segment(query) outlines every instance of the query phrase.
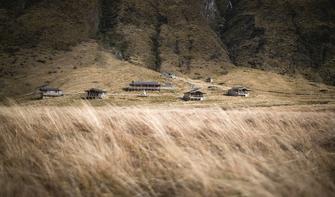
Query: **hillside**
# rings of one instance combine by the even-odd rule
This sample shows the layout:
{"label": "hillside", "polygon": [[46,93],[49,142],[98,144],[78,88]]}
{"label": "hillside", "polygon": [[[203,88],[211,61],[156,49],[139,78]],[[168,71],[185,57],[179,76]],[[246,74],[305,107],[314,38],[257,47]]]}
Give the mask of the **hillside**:
{"label": "hillside", "polygon": [[61,0],[52,1],[38,0],[5,0],[0,2],[0,23],[1,27],[0,31],[1,43],[1,50],[6,54],[12,54],[23,48],[23,49],[40,47],[49,48],[60,50],[66,50],[71,46],[75,45],[91,36],[95,36],[98,31],[99,21],[100,5],[98,1],[70,0],[63,1]]}
{"label": "hillside", "polygon": [[[213,74],[211,70],[204,71],[192,78],[180,72],[176,72],[178,78],[173,80],[161,77],[159,72],[121,60],[110,50],[103,49],[94,39],[71,48],[67,51],[47,50],[40,48],[21,50],[15,57],[18,64],[24,62],[28,65],[21,67],[13,67],[6,70],[10,73],[0,79],[1,86],[0,93],[0,99],[14,98],[20,102],[35,105],[72,105],[81,104],[84,91],[90,88],[100,88],[108,91],[109,97],[103,101],[94,102],[100,106],[104,102],[122,106],[126,105],[163,104],[186,105],[180,98],[184,92],[188,91],[193,87],[198,87],[207,93],[207,100],[198,104],[205,105],[219,104],[225,107],[252,106],[293,105],[324,104],[334,104],[335,88],[321,83],[310,82],[300,75],[288,76],[277,74],[272,72],[249,68],[237,67],[232,67],[224,74]],[[158,93],[149,93],[149,98],[138,98],[139,92],[126,92],[122,89],[134,80],[157,81],[163,83],[173,83],[177,88],[172,91],[165,91]],[[62,89],[66,95],[62,98],[42,100],[35,100],[37,88],[45,84]],[[225,95],[228,89],[237,85],[243,85],[249,87],[252,91],[250,98],[232,98]],[[210,75],[214,80],[213,84],[204,81]]]}
{"label": "hillside", "polygon": [[[5,0],[0,3],[0,19],[1,57],[14,56],[23,48],[33,49],[39,47],[47,49],[66,50],[75,45],[90,38],[98,40],[103,47],[111,49],[121,58],[125,59],[132,63],[155,70],[174,70],[195,77],[198,72],[209,71],[214,74],[226,73],[232,65],[243,66],[272,71],[283,74],[301,73],[306,77],[315,81],[334,84],[335,31],[335,6],[333,1],[329,0],[318,1],[314,0],[305,1],[297,0],[292,1],[254,0],[250,1],[238,0],[231,1],[223,0],[178,0],[159,1],[149,0],[141,1],[137,0],[97,1],[71,0],[63,1],[31,0],[11,1]],[[1,70],[2,75],[8,73],[7,68],[16,65],[15,59],[9,63],[2,61]],[[28,65],[21,63],[23,67]]]}
{"label": "hillside", "polygon": [[280,73],[286,73],[299,72],[315,80],[320,77],[326,82],[334,84],[335,52],[335,2],[330,0],[320,0],[322,1],[308,0],[275,1],[267,0],[240,0],[238,1],[233,1],[233,8],[229,10],[226,25],[221,31],[221,37],[228,47],[230,56],[233,62],[237,65],[241,65],[270,70],[274,70]]}

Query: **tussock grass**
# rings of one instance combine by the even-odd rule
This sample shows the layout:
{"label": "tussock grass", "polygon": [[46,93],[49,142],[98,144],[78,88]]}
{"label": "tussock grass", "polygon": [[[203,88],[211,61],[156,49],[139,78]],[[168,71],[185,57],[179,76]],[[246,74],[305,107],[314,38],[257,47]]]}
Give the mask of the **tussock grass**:
{"label": "tussock grass", "polygon": [[85,105],[78,107],[28,107],[16,106],[0,108],[0,196],[333,196],[335,192],[334,177],[335,164],[334,159],[335,124],[333,112],[302,112],[266,110],[262,109],[224,111],[216,108],[206,109],[128,108],[111,107],[97,108]]}

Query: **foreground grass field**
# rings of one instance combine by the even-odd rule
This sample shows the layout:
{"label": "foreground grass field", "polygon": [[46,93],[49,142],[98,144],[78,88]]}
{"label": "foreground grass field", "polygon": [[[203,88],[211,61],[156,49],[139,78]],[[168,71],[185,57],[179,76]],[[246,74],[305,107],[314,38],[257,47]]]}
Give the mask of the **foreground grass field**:
{"label": "foreground grass field", "polygon": [[98,108],[85,105],[77,107],[31,107],[13,106],[0,108],[0,196],[193,196],[334,196],[335,192],[335,115],[333,111],[294,110],[284,109],[280,110],[270,109],[235,110],[224,111],[218,108],[189,109],[173,108],[121,108],[108,106]]}

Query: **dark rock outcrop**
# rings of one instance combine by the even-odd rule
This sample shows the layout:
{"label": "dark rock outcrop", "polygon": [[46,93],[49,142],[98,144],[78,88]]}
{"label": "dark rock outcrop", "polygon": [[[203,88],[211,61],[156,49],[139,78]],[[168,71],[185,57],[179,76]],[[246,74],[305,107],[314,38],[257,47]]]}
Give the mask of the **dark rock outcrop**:
{"label": "dark rock outcrop", "polygon": [[227,8],[227,1],[223,0],[217,0],[221,18],[224,18],[225,22],[222,28],[218,31],[221,38],[228,48],[231,59],[235,65],[246,66],[270,70],[282,73],[290,73],[299,72],[304,74],[311,79],[318,79],[320,75],[327,83],[335,83],[334,79],[330,80],[329,74],[333,72],[335,65],[335,44],[334,40],[335,32],[335,3],[331,0],[317,0],[303,1],[299,0],[285,1],[257,0],[229,0],[230,8]]}

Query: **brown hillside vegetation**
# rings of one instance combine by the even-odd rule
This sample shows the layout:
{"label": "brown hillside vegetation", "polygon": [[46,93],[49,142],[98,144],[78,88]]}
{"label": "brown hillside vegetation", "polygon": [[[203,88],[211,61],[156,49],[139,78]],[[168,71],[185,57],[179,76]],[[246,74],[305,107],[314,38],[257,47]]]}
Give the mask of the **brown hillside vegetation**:
{"label": "brown hillside vegetation", "polygon": [[[218,104],[225,107],[230,106],[267,106],[280,105],[335,104],[335,87],[319,83],[310,82],[299,75],[288,76],[250,68],[232,67],[223,74],[209,69],[202,71],[192,78],[176,71],[177,79],[171,80],[160,77],[160,73],[144,67],[140,67],[125,61],[120,60],[108,50],[102,49],[93,39],[88,42],[84,42],[68,51],[64,52],[39,49],[32,50],[28,49],[20,51],[15,58],[8,56],[0,58],[6,65],[15,60],[17,65],[2,67],[5,72],[0,78],[0,100],[2,101],[9,97],[24,103],[43,105],[74,105],[80,103],[85,90],[95,87],[108,91],[108,98],[103,101],[97,101],[97,103],[106,102],[115,105],[134,105],[168,103],[172,104],[187,104],[180,99],[184,92],[189,91],[192,86],[198,87],[207,92],[207,99],[202,104]],[[163,83],[172,83],[176,86],[176,90],[157,93],[150,93],[148,98],[138,98],[138,92],[126,92],[122,89],[134,80],[145,81],[157,81]],[[43,100],[35,100],[34,95],[39,87],[45,84],[62,89],[65,93],[65,97]],[[235,98],[224,95],[230,87],[240,85],[250,87],[252,92],[249,98]],[[214,83],[208,83],[204,80],[211,75],[214,79]],[[217,89],[209,89],[213,85]]]}
{"label": "brown hillside vegetation", "polygon": [[47,1],[39,0],[12,0],[8,1],[4,0],[0,3],[0,36],[2,39],[0,49],[6,51],[10,51],[28,48],[34,48],[37,46],[42,46],[46,48],[52,48],[62,50],[66,50],[71,46],[75,45],[91,36],[94,36],[98,30],[99,20],[99,1],[95,0],[90,1],[86,0]]}
{"label": "brown hillside vegetation", "polygon": [[95,108],[85,105],[78,107],[29,107],[13,106],[0,108],[0,196],[7,196],[335,196],[334,167],[334,143],[335,133],[334,112],[327,110],[316,111],[284,109],[280,110],[269,109],[239,110],[225,111],[215,108],[202,109],[154,108],[117,108],[113,107]]}
{"label": "brown hillside vegetation", "polygon": [[[173,70],[192,76],[209,70],[213,74],[225,72],[230,65],[243,66],[277,72],[283,74],[302,73],[309,79],[334,85],[335,61],[335,5],[333,0],[295,0],[287,1],[265,0],[166,0],[162,1],[152,0],[59,0],[55,1],[37,0],[1,0],[0,5],[0,35],[1,41],[0,50],[1,54],[8,55],[15,57],[22,49],[41,47],[48,49],[66,50],[90,38],[97,40],[103,47],[112,49],[123,58],[138,65],[156,70]],[[7,68],[18,62],[2,63],[5,68],[3,72],[8,72]],[[25,67],[29,63],[21,63]]]}

